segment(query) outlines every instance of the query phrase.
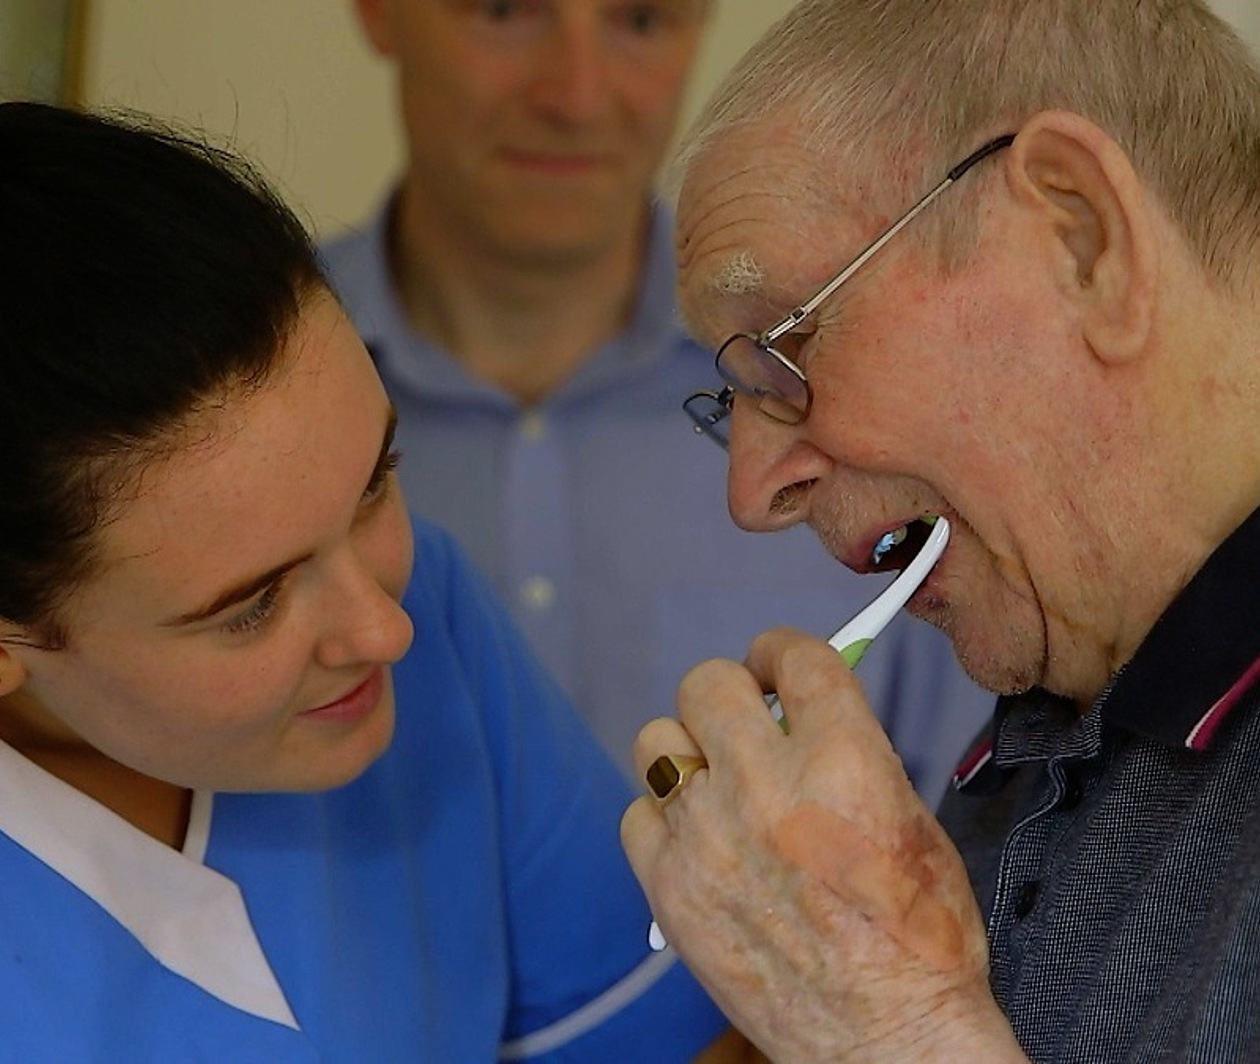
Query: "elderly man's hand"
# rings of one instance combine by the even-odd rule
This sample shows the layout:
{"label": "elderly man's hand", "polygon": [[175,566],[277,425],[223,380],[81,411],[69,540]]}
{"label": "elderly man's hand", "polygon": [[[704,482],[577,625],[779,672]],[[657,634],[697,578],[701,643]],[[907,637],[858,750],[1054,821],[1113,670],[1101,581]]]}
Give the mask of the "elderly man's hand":
{"label": "elderly man's hand", "polygon": [[[797,632],[778,630],[762,636],[752,645],[747,668],[725,661],[706,662],[686,676],[679,693],[680,721],[658,720],[644,728],[635,747],[640,772],[662,754],[702,755],[709,763],[663,808],[646,796],[632,804],[622,823],[623,843],[663,930],[732,1021],[776,1062],[959,1060],[1025,1060],[987,986],[987,940],[961,858],[927,808],[919,801],[848,668],[827,644]],[[777,690],[792,730],[786,736],[766,710],[762,691]]]}

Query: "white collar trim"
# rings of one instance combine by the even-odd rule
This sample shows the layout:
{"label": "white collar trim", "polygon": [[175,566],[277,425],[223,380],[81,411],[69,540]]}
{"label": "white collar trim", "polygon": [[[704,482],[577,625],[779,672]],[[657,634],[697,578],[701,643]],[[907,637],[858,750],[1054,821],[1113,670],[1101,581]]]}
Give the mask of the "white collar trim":
{"label": "white collar trim", "polygon": [[295,1029],[300,1029],[256,936],[237,884],[202,863],[208,842],[213,800],[212,792],[195,791],[188,831],[182,853],[167,847],[84,794],[39,767],[6,744],[0,742],[0,830],[96,902],[133,935],[159,963],[236,1009]]}

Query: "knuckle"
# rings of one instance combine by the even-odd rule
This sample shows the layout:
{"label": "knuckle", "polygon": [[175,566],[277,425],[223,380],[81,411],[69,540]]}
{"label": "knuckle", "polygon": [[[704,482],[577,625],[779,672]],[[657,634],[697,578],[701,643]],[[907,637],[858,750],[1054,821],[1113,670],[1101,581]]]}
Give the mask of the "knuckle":
{"label": "knuckle", "polygon": [[646,760],[650,755],[668,745],[678,726],[677,720],[667,717],[659,717],[648,721],[639,731],[633,743],[633,752],[637,759]]}
{"label": "knuckle", "polygon": [[645,797],[639,797],[630,803],[621,817],[619,834],[623,849],[630,855],[633,849],[633,844],[640,830],[645,815],[651,811],[647,808],[650,800]]}
{"label": "knuckle", "polygon": [[784,649],[780,658],[779,689],[782,696],[815,697],[821,693],[833,693],[840,698],[858,690],[858,681],[833,648],[823,643],[811,641],[796,643]]}
{"label": "knuckle", "polygon": [[842,660],[833,648],[824,643],[812,639],[794,642],[786,647],[782,652],[780,660],[784,670],[807,672],[821,671],[827,673],[848,674],[849,670],[843,666]]}
{"label": "knuckle", "polygon": [[678,709],[683,712],[698,705],[706,703],[739,688],[747,685],[749,673],[742,665],[727,659],[712,659],[701,663],[687,672],[680,683],[678,691]]}
{"label": "knuckle", "polygon": [[800,630],[790,626],[778,626],[762,632],[754,638],[750,645],[749,652],[750,657],[760,657],[772,653],[777,646],[803,635]]}

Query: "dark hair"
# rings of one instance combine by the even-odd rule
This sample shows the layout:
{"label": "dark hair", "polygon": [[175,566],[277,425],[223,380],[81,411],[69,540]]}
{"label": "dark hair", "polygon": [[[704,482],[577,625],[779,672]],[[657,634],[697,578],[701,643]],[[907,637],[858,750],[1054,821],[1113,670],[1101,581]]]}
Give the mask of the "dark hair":
{"label": "dark hair", "polygon": [[234,390],[255,387],[269,375],[307,297],[322,281],[309,237],[300,223],[248,166],[230,153],[133,118],[109,119],[31,103],[0,103],[0,255],[7,264],[0,288],[0,618],[35,629],[51,645],[65,641],[55,611],[67,592],[92,571],[94,535],[141,462],[166,450],[191,414]]}

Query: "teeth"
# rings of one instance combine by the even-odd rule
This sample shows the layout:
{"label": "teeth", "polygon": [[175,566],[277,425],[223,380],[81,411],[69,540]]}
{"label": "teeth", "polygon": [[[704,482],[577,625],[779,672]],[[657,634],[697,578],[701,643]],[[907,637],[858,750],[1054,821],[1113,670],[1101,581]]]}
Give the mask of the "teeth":
{"label": "teeth", "polygon": [[884,534],[877,543],[873,551],[873,561],[877,566],[889,551],[905,540],[908,532],[907,526],[903,525],[898,528]]}

